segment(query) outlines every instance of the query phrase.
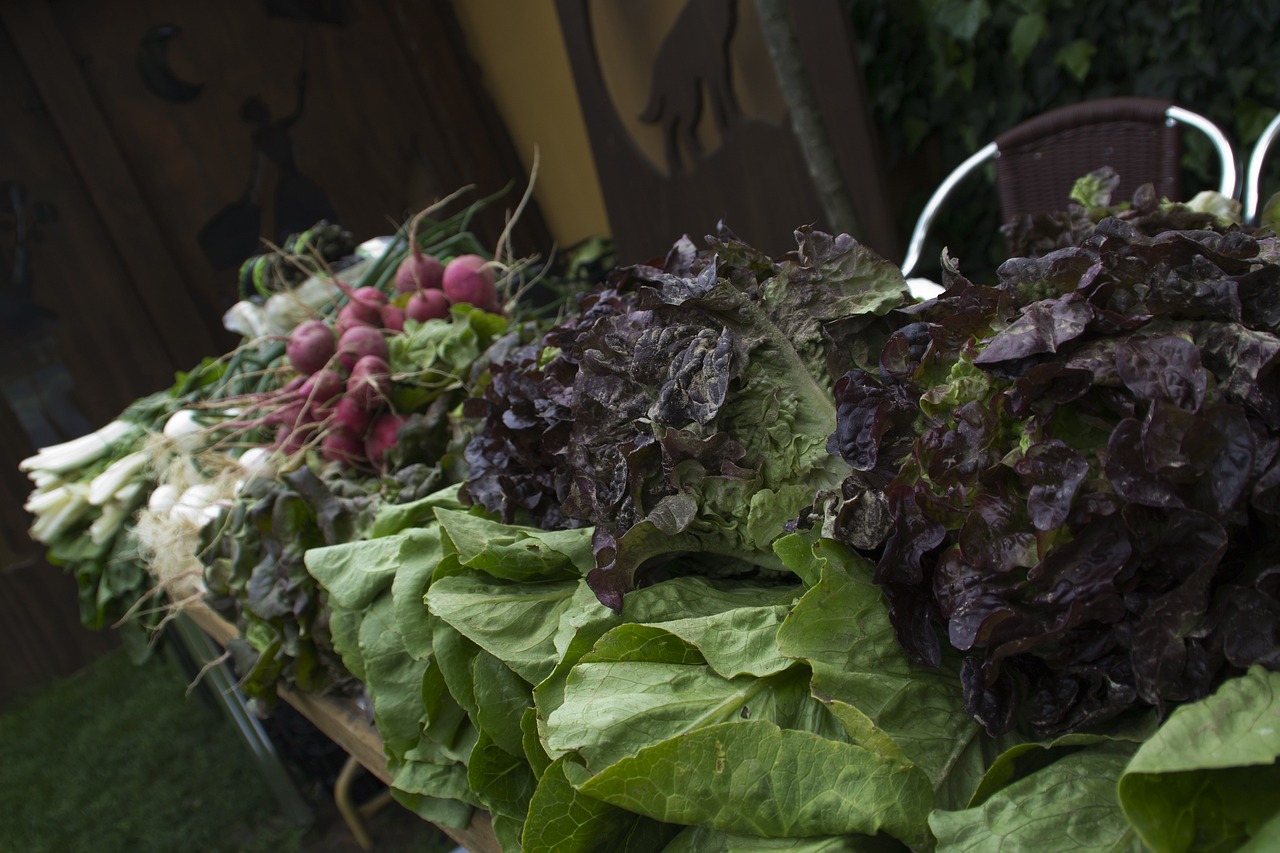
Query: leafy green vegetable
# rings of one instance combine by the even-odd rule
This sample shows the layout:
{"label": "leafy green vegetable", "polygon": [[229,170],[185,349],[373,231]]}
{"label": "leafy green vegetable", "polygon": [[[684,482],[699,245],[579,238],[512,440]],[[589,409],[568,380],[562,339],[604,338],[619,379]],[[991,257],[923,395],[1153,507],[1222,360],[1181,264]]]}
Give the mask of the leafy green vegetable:
{"label": "leafy green vegetable", "polygon": [[787,851],[791,853],[875,853],[901,850],[901,845],[888,836],[851,835],[847,836],[798,838],[766,838],[711,829],[703,825],[694,825],[680,832],[664,849],[664,853],[760,853],[764,851]]}
{"label": "leafy green vegetable", "polygon": [[[465,495],[512,523],[527,513],[541,527],[593,526],[594,567],[587,577],[601,602],[620,612],[623,594],[645,579],[637,574],[675,553],[710,553],[718,571],[746,571],[752,564],[781,569],[769,546],[821,489],[834,486],[843,473],[841,463],[826,452],[826,442],[835,425],[828,360],[847,365],[856,355],[843,349],[856,339],[864,346],[872,321],[904,301],[902,272],[851,239],[801,229],[796,257],[775,263],[724,233],[699,252],[687,239],[675,244],[664,268],[636,267],[621,273],[614,287],[588,295],[579,314],[492,368],[493,380],[481,402],[467,409],[482,420],[466,452],[470,470]],[[683,562],[695,571],[712,563]]]}
{"label": "leafy green vegetable", "polygon": [[831,540],[814,541],[814,537],[793,533],[793,540],[809,543],[812,555],[822,566],[821,580],[807,591],[788,616],[777,635],[777,645],[784,654],[807,662],[813,671],[812,690],[823,701],[843,703],[865,717],[870,727],[889,736],[905,756],[925,771],[934,786],[941,784],[978,732],[965,708],[955,673],[930,669],[912,662],[896,642],[880,590],[871,583],[872,566]]}
{"label": "leafy green vegetable", "polygon": [[579,784],[581,792],[666,822],[706,825],[715,829],[773,837],[860,833],[870,835],[884,831],[916,847],[929,847],[931,840],[920,820],[932,798],[925,778],[905,763],[894,763],[856,745],[836,742],[809,732],[783,729],[764,719],[731,721],[703,727],[678,739],[669,739],[621,760]]}
{"label": "leafy green vegetable", "polygon": [[50,546],[45,555],[50,564],[65,569],[77,583],[81,623],[94,631],[118,625],[121,640],[133,661],[140,662],[149,655],[152,644],[152,631],[159,627],[160,616],[133,614],[134,607],[147,599],[154,584],[138,558],[136,539],[128,529],[121,529],[104,542],[96,543],[80,529],[80,535],[61,537]]}
{"label": "leafy green vegetable", "polygon": [[996,849],[1004,851],[1077,850],[1117,851],[1142,851],[1142,845],[1115,800],[1115,782],[1133,750],[1131,745],[1108,744],[1065,755],[1057,761],[1009,786],[976,807],[959,811],[934,811],[928,822],[937,839],[939,853]]}
{"label": "leafy green vegetable", "polygon": [[495,340],[508,331],[512,321],[508,318],[487,312],[469,305],[460,304],[452,307],[449,318],[432,320],[420,323],[411,319],[405,320],[404,333],[388,337],[389,364],[395,380],[393,402],[397,411],[407,412],[422,410],[435,401],[443,400],[450,409],[464,396],[470,382],[483,370],[485,353]]}
{"label": "leafy green vegetable", "polygon": [[1142,744],[1159,727],[1155,713],[1151,712],[1124,719],[1100,731],[1071,733],[1043,742],[1021,742],[1008,747],[989,765],[980,784],[968,802],[969,807],[981,805],[995,793],[1010,783],[1052,763],[1064,754],[1089,745],[1114,741]]}
{"label": "leafy green vegetable", "polygon": [[542,776],[531,799],[522,840],[525,853],[591,853],[606,846],[613,849],[638,853],[663,850],[667,839],[676,833],[676,828],[658,823],[642,816],[580,793],[569,781],[565,774],[567,757],[562,757],[551,764]]}
{"label": "leafy green vegetable", "polygon": [[[778,633],[779,605],[767,605],[769,598],[794,598],[791,590],[757,591],[762,606],[731,609],[696,617],[619,624],[604,633],[570,667],[553,701],[544,683],[535,694],[540,712],[547,714],[543,741],[550,755],[579,755],[586,767],[568,766],[569,778],[581,792],[666,822],[701,823],[728,831],[769,836],[889,832],[917,847],[930,845],[922,827],[934,800],[929,778],[897,751],[872,738],[866,746],[856,742],[838,711],[810,695],[810,669],[786,662],[770,639]],[[677,581],[636,590],[627,600],[627,608],[647,609],[646,597]],[[746,640],[728,639],[718,625],[751,635]],[[707,664],[722,658],[721,673]],[[765,675],[732,674],[754,671]]]}
{"label": "leafy green vegetable", "polygon": [[503,661],[532,685],[547,677],[554,664],[554,638],[560,618],[578,585],[577,581],[547,581],[537,584],[511,584],[475,575],[461,575],[442,579],[433,584],[428,597],[431,613],[453,626],[464,636]]}
{"label": "leafy green vegetable", "polygon": [[1255,666],[1241,677],[1225,682],[1211,697],[1177,708],[1162,727],[1135,754],[1119,780],[1119,803],[1144,842],[1154,850],[1171,851],[1229,849],[1265,832],[1274,834],[1274,823],[1280,815],[1280,721],[1280,674]]}
{"label": "leafy green vegetable", "polygon": [[[475,727],[476,705],[472,668],[479,650],[466,646],[459,635],[430,617],[422,597],[453,554],[438,524],[396,530],[398,524],[424,520],[428,511],[459,509],[454,486],[414,502],[412,511],[391,510],[378,513],[380,537],[309,549],[304,556],[308,571],[327,592],[336,647],[350,671],[358,673],[373,702],[374,721],[386,747],[393,793],[400,802],[425,818],[450,826],[465,827],[475,806],[511,808],[512,786],[520,774],[493,751],[502,749]],[[493,697],[501,694],[501,687],[490,677],[486,699],[493,714],[504,706]],[[471,757],[480,759],[472,786]],[[515,744],[521,743],[517,725]]]}
{"label": "leafy green vegetable", "polygon": [[309,692],[353,695],[363,689],[340,659],[331,639],[330,610],[323,594],[303,562],[306,550],[354,537],[371,519],[375,498],[368,494],[341,498],[305,465],[283,478],[255,477],[249,479],[234,504],[206,529],[207,546],[201,552],[210,605],[239,629],[243,639],[232,642],[244,694],[267,708],[275,707],[277,682]]}
{"label": "leafy green vegetable", "polygon": [[[1280,350],[1277,298],[1280,270],[1261,241],[1237,229],[1213,231],[1214,217],[1173,205],[1137,204],[1122,217],[1103,218],[1080,245],[1002,264],[998,288],[977,287],[953,270],[944,295],[908,310],[914,321],[893,334],[881,353],[879,371],[850,370],[836,385],[839,425],[834,444],[854,470],[842,493],[872,499],[847,502],[825,521],[842,541],[873,559],[898,640],[915,661],[935,667],[943,662],[942,639],[965,656],[960,674],[967,708],[994,736],[1018,727],[1040,738],[1096,726],[1132,708],[1197,700],[1223,679],[1256,662],[1275,666],[1274,638],[1280,629],[1280,603],[1274,583],[1273,465],[1280,440],[1280,406],[1270,377]],[[1160,230],[1172,221],[1198,221],[1199,230]]]}

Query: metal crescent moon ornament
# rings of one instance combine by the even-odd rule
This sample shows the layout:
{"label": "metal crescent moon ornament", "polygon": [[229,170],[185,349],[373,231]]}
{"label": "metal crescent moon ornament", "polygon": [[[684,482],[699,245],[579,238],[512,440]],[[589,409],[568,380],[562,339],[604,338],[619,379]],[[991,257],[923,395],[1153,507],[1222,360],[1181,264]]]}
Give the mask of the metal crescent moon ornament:
{"label": "metal crescent moon ornament", "polygon": [[174,103],[186,103],[198,97],[204,88],[204,83],[189,83],[177,75],[169,66],[167,54],[168,42],[182,31],[174,25],[159,25],[146,32],[139,43],[136,54],[136,65],[144,83],[151,93],[164,100]]}

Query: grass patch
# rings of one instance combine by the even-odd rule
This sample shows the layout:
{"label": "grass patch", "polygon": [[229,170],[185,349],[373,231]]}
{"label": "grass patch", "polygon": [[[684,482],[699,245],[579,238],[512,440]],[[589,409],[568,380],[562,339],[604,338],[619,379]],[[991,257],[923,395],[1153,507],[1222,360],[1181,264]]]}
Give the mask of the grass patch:
{"label": "grass patch", "polygon": [[59,853],[155,850],[180,850],[294,853],[302,849],[306,830],[287,824],[237,734],[216,709],[203,702],[196,693],[184,699],[186,683],[181,671],[163,655],[155,655],[145,664],[137,667],[120,650],[104,656],[80,673],[27,696],[0,717],[0,798],[7,816],[0,824],[0,850]]}

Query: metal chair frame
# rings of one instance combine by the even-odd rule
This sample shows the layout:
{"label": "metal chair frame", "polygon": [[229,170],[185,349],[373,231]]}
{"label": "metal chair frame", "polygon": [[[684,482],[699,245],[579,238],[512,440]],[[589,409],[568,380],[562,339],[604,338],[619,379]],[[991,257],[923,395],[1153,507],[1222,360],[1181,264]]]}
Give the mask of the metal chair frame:
{"label": "metal chair frame", "polygon": [[1278,113],[1266,127],[1252,150],[1247,166],[1243,195],[1243,222],[1248,225],[1256,224],[1261,201],[1260,190],[1263,166],[1268,150],[1276,136],[1280,134],[1280,113]]}
{"label": "metal chair frame", "polygon": [[[902,265],[903,274],[909,276],[919,262],[928,232],[939,210],[961,181],[989,161],[997,160],[1001,154],[998,143],[993,141],[978,150],[953,170],[936,189],[918,218],[910,240],[906,257]],[[1213,122],[1201,115],[1172,104],[1164,110],[1166,126],[1186,125],[1196,128],[1209,138],[1221,160],[1221,176],[1219,192],[1227,197],[1234,197],[1237,181],[1236,161],[1230,143],[1222,132]],[[1268,129],[1272,138],[1280,128],[1279,117]],[[1117,102],[1138,100],[1134,99],[1115,99]],[[1270,142],[1270,137],[1264,134],[1265,141]]]}

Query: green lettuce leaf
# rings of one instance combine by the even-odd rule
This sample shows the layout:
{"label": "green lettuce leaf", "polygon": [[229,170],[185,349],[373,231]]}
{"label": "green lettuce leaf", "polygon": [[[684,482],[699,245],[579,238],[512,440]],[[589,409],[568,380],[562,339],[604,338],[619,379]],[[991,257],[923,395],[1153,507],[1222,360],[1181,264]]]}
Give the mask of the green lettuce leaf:
{"label": "green lettuce leaf", "polygon": [[642,750],[578,784],[579,791],[665,822],[705,825],[730,832],[782,837],[886,832],[921,850],[933,843],[921,819],[933,802],[927,778],[908,763],[890,761],[856,745],[835,742],[808,732],[782,729],[767,720],[755,719],[714,724]]}
{"label": "green lettuce leaf", "polygon": [[1083,746],[1112,741],[1143,743],[1159,728],[1155,713],[1143,713],[1116,722],[1103,730],[1068,734],[1046,741],[1030,741],[1014,744],[1003,751],[991,762],[968,803],[970,807],[980,805],[996,792],[1010,783],[1052,763],[1066,750],[1073,750]]}
{"label": "green lettuce leaf", "polygon": [[1239,848],[1238,853],[1265,853],[1273,850],[1280,849],[1280,813],[1276,813],[1266,822],[1249,841]]}
{"label": "green lettuce leaf", "polygon": [[1109,743],[1065,755],[1052,764],[1000,790],[977,807],[956,811],[933,811],[928,822],[937,839],[939,852],[1000,850],[1006,853],[1052,851],[1142,851],[1142,845],[1116,801],[1115,784],[1134,749],[1130,744]]}
{"label": "green lettuce leaf", "polygon": [[840,741],[847,738],[844,729],[821,704],[809,695],[809,670],[800,665],[764,678],[749,676],[726,678],[702,663],[702,656],[689,654],[687,643],[654,642],[657,626],[627,623],[610,630],[572,667],[564,684],[562,704],[553,709],[538,708],[546,714],[544,745],[552,756],[576,751],[595,772],[647,746],[709,726],[736,719],[766,719],[791,728],[822,733]]}
{"label": "green lettuce leaf", "polygon": [[657,853],[679,829],[663,824],[580,793],[569,781],[565,774],[565,765],[570,759],[562,757],[551,763],[544,773],[530,801],[522,839],[524,853],[595,853],[603,848],[628,853]]}
{"label": "green lettuce leaf", "polygon": [[[551,756],[579,755],[586,767],[567,766],[570,780],[584,793],[665,822],[705,824],[726,831],[769,836],[890,832],[913,846],[926,847],[932,843],[924,824],[934,799],[928,777],[898,753],[854,744],[842,720],[810,694],[810,668],[797,664],[763,677],[744,675],[727,678],[705,663],[705,651],[716,647],[710,633],[700,637],[703,649],[665,629],[668,623],[627,623],[608,630],[568,671],[559,705],[546,712],[544,745]],[[641,598],[644,588],[627,597],[629,605]]]}
{"label": "green lettuce leaf", "polygon": [[554,531],[505,524],[468,512],[438,509],[435,514],[452,542],[463,565],[502,579],[535,581],[581,577],[594,565],[591,546],[592,531],[588,528]]}
{"label": "green lettuce leaf", "polygon": [[422,737],[415,750],[424,756],[429,755],[442,761],[465,763],[469,758],[479,734],[478,730],[464,709],[447,689],[442,670],[433,656],[429,661],[423,677],[421,692],[423,704]]}
{"label": "green lettuce leaf", "polygon": [[[791,560],[815,559],[821,566],[820,581],[801,598],[776,634],[780,652],[809,664],[813,671],[813,694],[826,702],[838,701],[858,710],[874,727],[888,735],[911,761],[920,767],[938,787],[958,765],[960,757],[978,737],[979,728],[965,709],[960,685],[954,672],[931,669],[911,662],[896,640],[881,591],[870,581],[874,567],[837,543],[797,533],[780,543],[779,553]],[[798,547],[808,541],[809,550]]]}
{"label": "green lettuce leaf", "polygon": [[432,637],[434,660],[439,669],[442,681],[448,692],[473,721],[478,715],[478,704],[474,685],[472,662],[476,655],[483,653],[482,649],[443,620],[433,620]]}
{"label": "green lettuce leaf", "polygon": [[345,667],[358,679],[362,682],[366,680],[363,660],[359,646],[359,629],[362,616],[361,612],[337,608],[331,608],[329,623],[334,649],[341,658]]}
{"label": "green lettuce leaf", "polygon": [[663,853],[765,853],[769,851],[785,851],[789,853],[888,853],[902,849],[900,844],[886,836],[851,835],[803,838],[770,838],[726,832],[698,825],[685,828],[664,848]]}
{"label": "green lettuce leaf", "polygon": [[774,638],[790,607],[780,604],[754,607],[746,606],[704,616],[660,622],[661,631],[680,638],[699,651],[707,664],[719,675],[729,679],[739,675],[765,676],[778,673],[792,665],[793,661],[780,653]]}
{"label": "green lettuce leaf", "polygon": [[794,595],[793,588],[768,586],[744,582],[733,583],[692,576],[676,578],[635,591],[628,596],[621,616],[602,605],[585,582],[581,582],[571,597],[563,613],[554,641],[557,662],[551,674],[536,685],[534,692],[540,730],[545,734],[545,722],[548,715],[562,704],[565,682],[574,665],[612,628],[625,624],[659,625],[672,620],[693,620],[703,616],[710,617],[740,609],[777,606]]}
{"label": "green lettuce leaf", "polygon": [[421,690],[426,665],[409,655],[395,626],[393,602],[389,594],[379,597],[366,611],[359,630],[359,644],[364,666],[366,685],[373,699],[375,718],[379,732],[387,749],[394,754],[400,754],[418,743],[420,736],[419,726],[423,712]]}
{"label": "green lettuce leaf", "polygon": [[[435,765],[423,762],[407,762],[394,774],[391,789],[392,796],[400,804],[424,819],[443,826],[460,829],[468,826],[474,809],[473,805],[465,801],[464,797],[470,796],[464,765]],[[444,796],[429,794],[423,791],[441,792]]]}
{"label": "green lettuce leaf", "polygon": [[1275,762],[1280,754],[1280,674],[1255,666],[1242,676],[1225,682],[1212,696],[1177,708],[1153,737],[1141,746],[1119,780],[1119,803],[1145,843],[1155,850],[1230,849],[1264,832],[1275,834],[1274,821],[1280,813],[1280,766]]}
{"label": "green lettuce leaf", "polygon": [[489,812],[491,816],[502,816],[514,819],[520,824],[524,822],[536,781],[527,762],[509,753],[482,732],[474,748],[466,769],[467,784],[478,800]]}
{"label": "green lettuce leaf", "polygon": [[482,653],[476,655],[471,661],[474,689],[478,707],[474,723],[500,747],[512,755],[524,757],[523,733],[520,722],[526,710],[532,708],[531,686],[517,675],[503,662],[489,654]]}
{"label": "green lettuce leaf", "polygon": [[409,654],[420,660],[428,657],[433,652],[431,618],[424,601],[424,596],[434,577],[435,571],[444,555],[444,549],[439,526],[433,525],[413,532],[413,559],[405,560],[398,565],[392,581],[391,588],[396,624]]}
{"label": "green lettuce leaf", "polygon": [[[659,648],[643,630],[634,633],[635,640],[655,652],[666,652],[667,660],[582,661],[572,669],[566,682],[563,703],[547,715],[545,746],[552,756],[576,751],[593,770],[601,770],[647,746],[731,719],[764,716],[770,719],[794,716],[795,708],[807,698],[807,675],[798,669],[763,679],[746,676],[728,680],[680,655],[680,650]],[[614,630],[620,632],[634,632],[633,626],[624,625]]]}
{"label": "green lettuce leaf", "polygon": [[400,565],[406,538],[416,535],[412,532],[400,537],[367,540],[309,549],[304,558],[307,570],[328,592],[332,606],[351,611],[366,609],[382,591],[389,588]]}
{"label": "green lettuce leaf", "polygon": [[552,762],[541,743],[538,730],[537,713],[535,707],[528,707],[522,715],[520,723],[522,732],[522,747],[524,756],[537,778],[541,778]]}
{"label": "green lettuce leaf", "polygon": [[404,503],[382,503],[378,505],[367,538],[373,539],[393,535],[411,528],[427,526],[434,522],[436,508],[463,509],[464,505],[458,500],[457,496],[460,486],[455,484],[418,499]]}
{"label": "green lettuce leaf", "polygon": [[531,685],[539,682],[553,671],[558,659],[555,653],[554,640],[562,616],[580,582],[572,580],[554,580],[537,583],[511,583],[480,574],[463,574],[434,581],[427,593],[427,606],[432,614],[448,623],[464,636],[503,662]]}

